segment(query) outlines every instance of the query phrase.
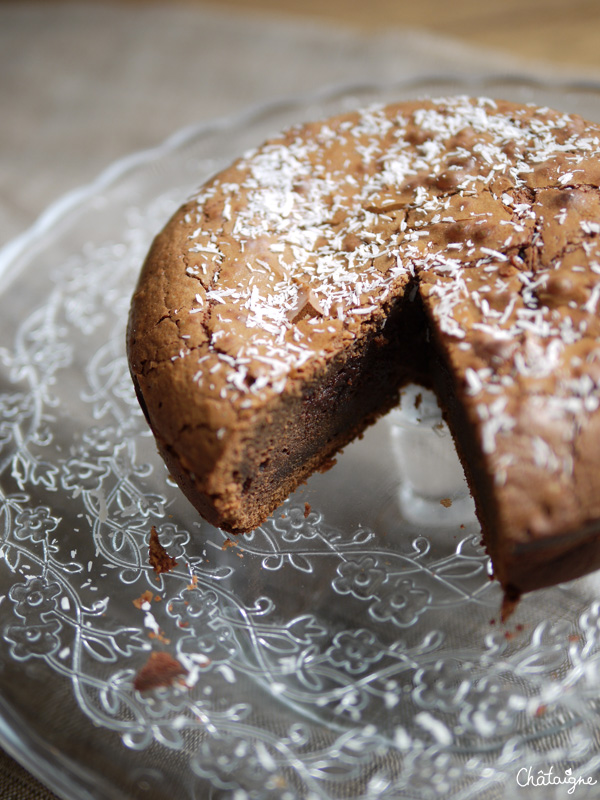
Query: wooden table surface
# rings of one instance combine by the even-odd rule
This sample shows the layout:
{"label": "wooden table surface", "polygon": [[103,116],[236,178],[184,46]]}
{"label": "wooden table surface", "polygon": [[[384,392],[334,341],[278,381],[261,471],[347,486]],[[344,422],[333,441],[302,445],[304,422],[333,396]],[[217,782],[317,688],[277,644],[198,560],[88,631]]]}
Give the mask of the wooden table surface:
{"label": "wooden table surface", "polygon": [[[285,16],[294,15],[301,19],[322,20],[329,23],[338,23],[368,32],[394,27],[420,27],[439,34],[449,36],[470,45],[501,50],[522,58],[541,59],[555,64],[585,71],[600,70],[600,2],[596,0],[408,0],[280,0],[212,0],[212,4],[222,8],[253,10]],[[177,0],[182,4],[211,4],[205,0]],[[125,0],[140,3],[148,0]]]}

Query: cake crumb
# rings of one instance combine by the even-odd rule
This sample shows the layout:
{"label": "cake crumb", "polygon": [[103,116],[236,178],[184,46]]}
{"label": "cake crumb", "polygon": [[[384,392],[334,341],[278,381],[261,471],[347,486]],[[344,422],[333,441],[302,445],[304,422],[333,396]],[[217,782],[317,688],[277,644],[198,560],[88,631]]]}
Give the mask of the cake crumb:
{"label": "cake crumb", "polygon": [[440,504],[446,508],[447,508],[451,507],[452,503],[452,502],[451,498],[443,498],[440,500]]}
{"label": "cake crumb", "polygon": [[153,599],[153,594],[151,590],[146,590],[141,596],[133,600],[133,603],[135,607],[141,610],[145,603],[151,603]]}
{"label": "cake crumb", "polygon": [[162,631],[158,630],[159,631],[150,631],[148,634],[148,638],[157,640],[166,645],[170,644],[171,640],[164,635]]}
{"label": "cake crumb", "polygon": [[134,678],[133,685],[134,689],[141,692],[148,691],[156,688],[170,686],[175,679],[188,674],[187,670],[180,662],[167,652],[161,651],[153,651],[150,655],[146,663],[139,669]]}
{"label": "cake crumb", "polygon": [[223,543],[221,549],[224,551],[231,547],[237,547],[238,543],[231,539],[227,538]]}
{"label": "cake crumb", "polygon": [[317,470],[320,473],[325,473],[335,466],[337,462],[337,458],[330,458],[323,463]]}
{"label": "cake crumb", "polygon": [[156,528],[152,526],[150,535],[149,546],[149,563],[157,574],[169,572],[177,565],[177,560],[169,555],[159,540]]}
{"label": "cake crumb", "polygon": [[307,502],[305,502],[304,507],[304,518],[307,518],[309,515],[311,511],[311,505]]}
{"label": "cake crumb", "polygon": [[509,618],[514,612],[518,604],[520,598],[520,594],[507,590],[505,590],[501,608],[501,622],[503,623],[507,622]]}

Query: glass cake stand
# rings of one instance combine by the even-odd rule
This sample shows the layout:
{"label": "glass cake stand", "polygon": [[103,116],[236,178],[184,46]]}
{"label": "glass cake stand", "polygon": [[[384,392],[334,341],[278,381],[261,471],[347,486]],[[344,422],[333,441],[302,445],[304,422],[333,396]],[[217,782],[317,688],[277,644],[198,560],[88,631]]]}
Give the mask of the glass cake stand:
{"label": "glass cake stand", "polygon": [[[253,109],[239,116],[182,131],[157,148],[117,162],[94,183],[53,205],[30,231],[0,252],[1,326],[0,377],[0,744],[67,800],[106,799],[362,800],[566,797],[569,784],[577,797],[594,796],[600,761],[600,607],[597,575],[525,597],[506,626],[499,622],[500,592],[493,581],[464,481],[434,404],[417,413],[410,397],[341,455],[335,468],[313,478],[254,533],[234,540],[202,521],[168,478],[136,401],[127,368],[123,339],[130,296],[151,237],[197,184],[251,146],[293,122],[314,119],[371,102],[455,93],[483,94],[550,105],[600,121],[600,91],[597,85],[560,85],[501,77],[493,79],[431,78],[392,85],[342,87]],[[142,694],[132,687],[136,675],[155,651],[167,651],[187,669],[186,680]],[[148,539],[153,526],[178,567],[157,578],[148,562]]]}

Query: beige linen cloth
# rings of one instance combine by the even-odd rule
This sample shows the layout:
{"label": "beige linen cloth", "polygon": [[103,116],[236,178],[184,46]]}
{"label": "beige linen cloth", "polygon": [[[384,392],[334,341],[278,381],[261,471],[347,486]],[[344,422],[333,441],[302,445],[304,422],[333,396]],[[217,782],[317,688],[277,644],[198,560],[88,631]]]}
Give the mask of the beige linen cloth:
{"label": "beige linen cloth", "polygon": [[[303,93],[323,85],[392,80],[402,77],[449,73],[540,72],[540,68],[520,63],[509,57],[474,50],[423,32],[397,29],[368,37],[349,30],[261,15],[246,16],[222,12],[216,6],[130,5],[12,2],[0,6],[0,247],[27,229],[46,206],[71,189],[88,182],[115,159],[156,144],[181,127],[231,113],[263,101]],[[0,754],[0,797],[4,800],[45,800],[55,797],[8,757]]]}

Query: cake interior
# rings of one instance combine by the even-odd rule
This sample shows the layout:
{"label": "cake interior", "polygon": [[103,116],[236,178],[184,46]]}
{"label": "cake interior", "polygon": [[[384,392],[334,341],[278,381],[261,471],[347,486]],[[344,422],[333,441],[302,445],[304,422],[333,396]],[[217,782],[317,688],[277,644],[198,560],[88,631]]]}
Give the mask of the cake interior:
{"label": "cake interior", "polygon": [[[434,390],[438,396],[463,465],[467,465],[466,476],[481,519],[487,520],[486,540],[495,541],[498,535],[490,523],[497,518],[492,479],[459,396],[459,388],[445,362],[415,283],[409,284],[389,309],[383,309],[378,327],[372,329],[358,342],[328,364],[297,392],[285,394],[252,418],[252,423],[240,430],[236,444],[229,449],[220,475],[229,474],[230,480],[221,481],[219,493],[212,496],[220,515],[220,527],[234,534],[252,530],[264,520],[266,507],[274,511],[296,488],[316,471],[327,469],[339,451],[400,402],[401,389],[411,382]],[[228,490],[222,492],[223,484],[229,484]]]}
{"label": "cake interior", "polygon": [[[327,469],[338,452],[382,415],[398,404],[402,387],[411,381],[430,386],[430,344],[421,301],[410,287],[387,308],[383,308],[377,324],[351,346],[321,367],[310,379],[291,392],[287,392],[252,416],[247,425],[242,425],[220,465],[222,474],[230,474],[229,490],[213,498],[221,516],[220,527],[233,533],[248,532],[264,520],[266,507],[272,511],[301,483],[315,471]],[[221,488],[229,481],[221,479]]]}

